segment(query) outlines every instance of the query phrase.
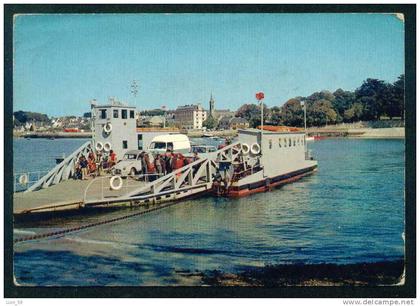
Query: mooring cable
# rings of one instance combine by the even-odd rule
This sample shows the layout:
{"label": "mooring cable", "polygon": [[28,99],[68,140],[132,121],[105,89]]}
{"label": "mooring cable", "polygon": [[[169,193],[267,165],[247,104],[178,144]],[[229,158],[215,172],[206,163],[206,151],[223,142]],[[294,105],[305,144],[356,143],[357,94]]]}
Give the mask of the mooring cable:
{"label": "mooring cable", "polygon": [[68,233],[78,231],[89,228],[101,225],[115,222],[144,214],[166,208],[180,203],[181,202],[175,201],[162,206],[159,206],[144,210],[135,213],[122,216],[109,219],[91,223],[75,227],[60,230],[52,232],[38,234],[30,236],[14,239],[14,243],[25,242],[25,241],[36,240],[47,238],[55,236],[64,235]]}

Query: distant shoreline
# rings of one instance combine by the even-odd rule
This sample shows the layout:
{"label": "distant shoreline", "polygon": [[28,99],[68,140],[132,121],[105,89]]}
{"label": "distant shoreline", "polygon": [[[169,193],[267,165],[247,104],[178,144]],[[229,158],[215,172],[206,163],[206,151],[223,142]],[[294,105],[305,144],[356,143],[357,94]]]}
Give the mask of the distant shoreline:
{"label": "distant shoreline", "polygon": [[30,133],[15,133],[14,132],[13,137],[20,138],[45,138],[49,139],[54,138],[91,138],[93,133],[89,132],[79,132],[75,133],[65,132],[32,132]]}
{"label": "distant shoreline", "polygon": [[[309,128],[307,131],[309,136],[334,137],[343,137],[369,139],[405,139],[405,127],[377,128],[351,128],[329,127],[327,128]],[[45,138],[49,139],[54,138],[92,138],[92,132],[79,132],[75,133],[67,132],[31,132],[29,133],[13,133],[13,137],[20,138]],[[188,131],[183,133],[192,138],[202,137],[206,134],[210,134],[214,137],[233,137],[237,136],[237,130],[226,130],[222,131],[215,131],[211,132],[197,131]]]}

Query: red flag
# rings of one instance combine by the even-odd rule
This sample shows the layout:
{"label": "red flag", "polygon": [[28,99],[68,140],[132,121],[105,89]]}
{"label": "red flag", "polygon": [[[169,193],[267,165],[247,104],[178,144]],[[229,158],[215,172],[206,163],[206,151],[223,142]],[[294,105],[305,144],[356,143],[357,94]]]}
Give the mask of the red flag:
{"label": "red flag", "polygon": [[256,95],[256,98],[258,101],[262,101],[260,100],[264,99],[264,93],[262,92],[258,92]]}

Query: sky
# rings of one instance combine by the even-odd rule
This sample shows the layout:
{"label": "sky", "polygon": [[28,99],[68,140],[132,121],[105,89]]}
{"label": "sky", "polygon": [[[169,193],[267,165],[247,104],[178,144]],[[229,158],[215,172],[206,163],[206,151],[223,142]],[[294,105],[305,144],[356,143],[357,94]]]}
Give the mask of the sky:
{"label": "sky", "polygon": [[[265,103],[269,106],[279,106],[294,96],[307,96],[316,91],[337,89],[354,90],[367,78],[377,78],[393,83],[404,70],[404,22],[393,14],[307,14],[77,14],[17,15],[14,21],[14,110],[37,111],[51,116],[78,115],[90,111],[90,101],[95,98],[99,104],[105,104],[110,96],[135,106],[140,110],[158,108],[164,105],[171,109],[181,105],[200,103],[207,109],[211,93],[214,97],[217,109],[236,109],[245,103],[256,103],[255,93],[261,91],[265,93]],[[130,92],[130,84],[136,79],[140,90],[135,98]]]}

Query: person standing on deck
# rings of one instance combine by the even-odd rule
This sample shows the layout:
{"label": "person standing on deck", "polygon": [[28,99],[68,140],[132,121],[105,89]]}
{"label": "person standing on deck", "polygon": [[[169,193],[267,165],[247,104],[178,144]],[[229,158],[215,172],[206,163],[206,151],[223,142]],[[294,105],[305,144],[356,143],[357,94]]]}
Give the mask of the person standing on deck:
{"label": "person standing on deck", "polygon": [[161,176],[163,172],[162,161],[160,154],[158,154],[155,159],[154,162],[156,170],[157,173],[159,177]]}
{"label": "person standing on deck", "polygon": [[[192,161],[192,163],[200,159],[200,157],[199,157],[197,152],[194,152],[193,155],[191,163]],[[193,168],[193,174],[194,176],[197,171],[199,167],[199,165],[194,165]]]}
{"label": "person standing on deck", "polygon": [[165,156],[165,162],[166,174],[172,172],[172,163],[173,155],[170,149],[167,149]]}
{"label": "person standing on deck", "polygon": [[162,175],[165,175],[167,170],[166,169],[166,163],[163,155],[159,154],[159,159],[162,169]]}
{"label": "person standing on deck", "polygon": [[82,156],[81,158],[80,165],[82,176],[82,180],[87,180],[88,172],[88,163],[85,157],[86,156]]}
{"label": "person standing on deck", "polygon": [[145,152],[142,152],[140,155],[141,163],[141,167],[142,171],[141,172],[144,180],[146,181],[147,173],[147,165],[145,157]]}
{"label": "person standing on deck", "polygon": [[116,163],[117,162],[117,158],[116,153],[112,150],[110,150],[110,160],[108,165],[108,169],[109,168],[113,167]]}

